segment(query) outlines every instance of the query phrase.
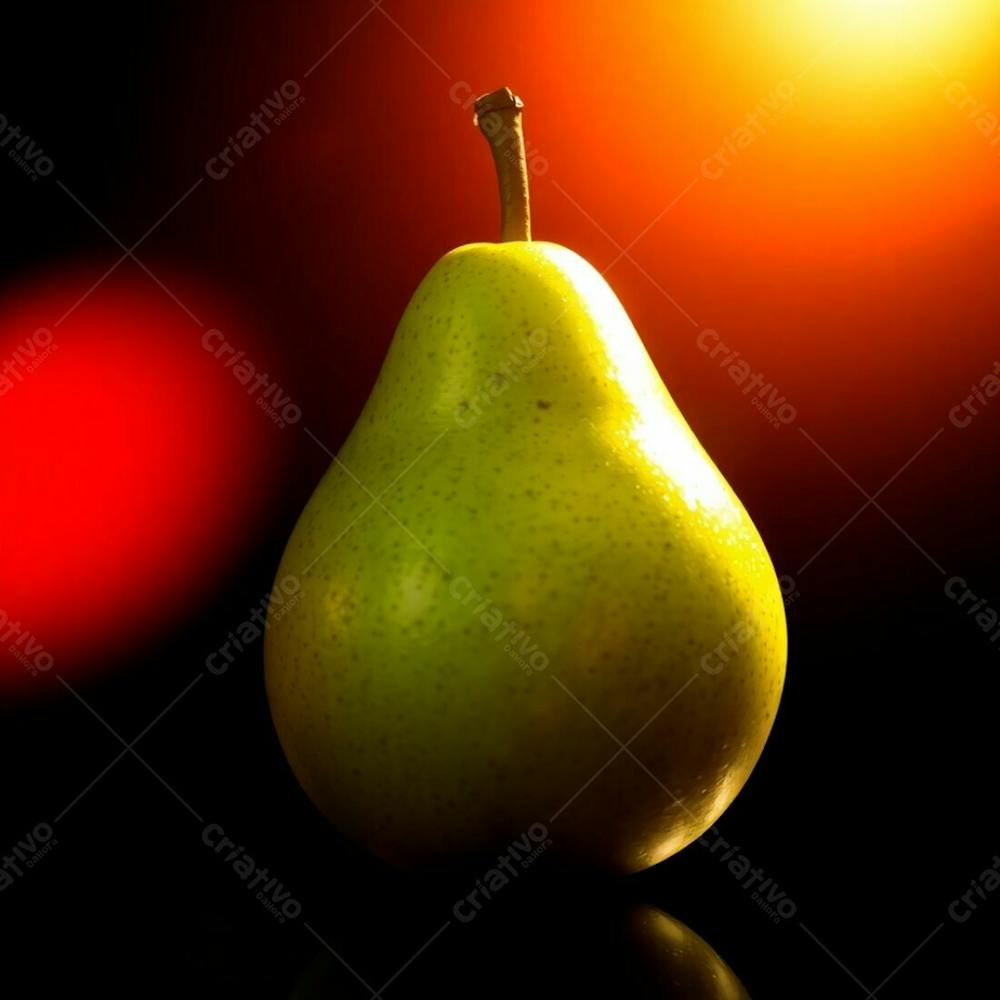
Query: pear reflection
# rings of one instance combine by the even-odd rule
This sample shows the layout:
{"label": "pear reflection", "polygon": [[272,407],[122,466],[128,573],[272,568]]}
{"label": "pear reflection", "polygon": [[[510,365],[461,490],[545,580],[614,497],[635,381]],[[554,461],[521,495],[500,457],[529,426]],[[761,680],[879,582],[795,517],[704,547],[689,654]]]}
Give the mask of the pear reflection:
{"label": "pear reflection", "polygon": [[748,995],[737,977],[717,953],[699,936],[687,926],[664,912],[650,906],[640,906],[627,915],[628,933],[632,940],[637,964],[644,972],[644,982],[638,996],[689,997],[698,1000],[749,1000]]}
{"label": "pear reflection", "polygon": [[[468,924],[452,919],[447,926],[408,928],[406,945],[384,927],[374,940],[360,941],[366,935],[357,928],[336,938],[325,937],[333,952],[323,947],[301,975],[290,997],[294,1000],[358,996],[363,982],[372,994],[388,986],[393,998],[432,996],[436,998],[525,997],[607,996],[617,998],[674,998],[688,1000],[750,1000],[738,978],[715,951],[689,927],[651,905],[587,904],[575,899],[570,902],[524,905],[491,914],[486,907]],[[441,933],[419,953],[437,929]]]}

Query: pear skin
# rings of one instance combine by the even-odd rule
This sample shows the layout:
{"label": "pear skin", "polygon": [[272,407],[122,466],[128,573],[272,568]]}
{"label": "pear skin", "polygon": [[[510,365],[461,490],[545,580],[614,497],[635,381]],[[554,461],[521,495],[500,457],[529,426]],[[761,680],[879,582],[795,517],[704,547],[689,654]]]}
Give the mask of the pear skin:
{"label": "pear skin", "polygon": [[277,575],[299,586],[294,600],[271,606],[265,644],[266,684],[275,726],[292,769],[311,799],[338,828],[387,860],[409,867],[504,850],[519,841],[569,862],[621,873],[644,869],[675,853],[705,832],[731,803],[759,758],[773,722],[783,684],[787,646],[783,601],[770,559],[748,514],[700,445],[668,393],[620,302],[602,277],[576,253],[550,242],[514,241],[465,245],[445,255],[420,284],[402,318],[379,376],[360,418],[297,522]]}

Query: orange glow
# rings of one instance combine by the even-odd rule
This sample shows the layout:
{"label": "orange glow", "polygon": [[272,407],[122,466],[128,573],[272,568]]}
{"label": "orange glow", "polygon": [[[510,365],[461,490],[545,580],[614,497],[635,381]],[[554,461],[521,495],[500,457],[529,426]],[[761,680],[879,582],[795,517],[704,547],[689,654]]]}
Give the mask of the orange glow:
{"label": "orange glow", "polygon": [[[532,163],[532,217],[534,238],[562,244],[604,271],[686,419],[752,513],[776,511],[779,519],[827,505],[831,531],[849,515],[844,497],[821,478],[789,483],[818,453],[798,431],[807,430],[872,490],[891,476],[994,362],[1000,297],[996,232],[1000,219],[1000,4],[990,0],[640,0],[626,4],[507,0],[500,23],[484,20],[480,6],[395,0],[359,24],[351,6],[310,4],[325,31],[301,25],[276,38],[267,10],[250,5],[238,29],[241,60],[227,67],[225,93],[235,95],[202,130],[198,142],[209,149],[290,67],[309,66],[339,37],[345,40],[304,82],[308,104],[257,159],[266,172],[243,171],[197,222],[198,238],[237,279],[272,285],[275,248],[292,255],[308,297],[286,296],[277,308],[282,321],[296,302],[315,301],[317,318],[303,316],[310,371],[334,440],[352,427],[408,296],[436,259],[458,245],[497,238],[495,175],[468,100],[506,83],[520,93]],[[697,340],[707,328],[763,378],[795,421],[770,423]],[[193,101],[216,85],[209,61],[201,75],[179,62],[169,88]],[[929,453],[907,469],[905,480],[934,490]],[[162,151],[176,173],[189,168],[189,149],[168,143]],[[957,456],[975,473],[975,451],[940,448]],[[217,38],[198,35],[196,43],[210,51]]]}

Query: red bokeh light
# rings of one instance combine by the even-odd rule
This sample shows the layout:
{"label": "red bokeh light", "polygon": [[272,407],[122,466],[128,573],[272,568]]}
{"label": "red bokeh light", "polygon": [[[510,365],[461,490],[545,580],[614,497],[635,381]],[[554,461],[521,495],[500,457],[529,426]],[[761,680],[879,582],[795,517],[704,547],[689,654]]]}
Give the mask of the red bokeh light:
{"label": "red bokeh light", "polygon": [[[0,417],[4,441],[0,490],[0,692],[45,689],[48,683],[30,665],[49,675],[89,675],[141,638],[146,638],[205,594],[260,511],[264,475],[279,432],[220,361],[201,346],[202,329],[145,274],[122,275],[123,268],[106,280],[62,321],[58,321],[102,273],[79,270],[9,293],[0,302]],[[171,276],[170,289],[242,348],[251,345],[251,331],[214,297]]]}

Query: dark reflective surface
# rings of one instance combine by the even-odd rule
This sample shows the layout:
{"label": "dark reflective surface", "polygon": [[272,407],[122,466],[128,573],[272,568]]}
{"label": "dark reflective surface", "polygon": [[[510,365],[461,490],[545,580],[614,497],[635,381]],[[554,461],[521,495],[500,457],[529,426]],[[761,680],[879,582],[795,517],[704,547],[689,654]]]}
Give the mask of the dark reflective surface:
{"label": "dark reflective surface", "polygon": [[393,997],[545,997],[599,996],[701,1000],[745,1000],[749,996],[735,973],[705,940],[679,920],[649,904],[558,894],[543,899],[527,898],[505,906],[498,901],[493,909],[485,907],[467,924],[453,918],[432,932],[424,949],[413,938],[414,921],[400,926],[389,919],[373,941],[368,930],[358,925],[332,932],[299,977],[290,1000],[316,1000],[355,995],[365,985],[374,992],[388,986]]}

